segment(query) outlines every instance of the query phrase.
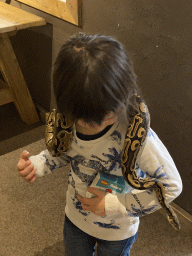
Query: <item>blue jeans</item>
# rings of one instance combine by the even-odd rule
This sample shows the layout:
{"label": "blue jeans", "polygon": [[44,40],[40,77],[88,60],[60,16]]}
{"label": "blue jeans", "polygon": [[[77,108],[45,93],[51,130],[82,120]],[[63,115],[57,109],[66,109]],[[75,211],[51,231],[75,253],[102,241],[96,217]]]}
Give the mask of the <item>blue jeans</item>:
{"label": "blue jeans", "polygon": [[81,230],[77,227],[68,219],[66,215],[65,214],[64,233],[65,255],[66,256],[92,256],[94,255],[95,247],[96,242],[97,244],[97,256],[130,256],[130,250],[133,244],[136,240],[138,235],[138,233],[137,233],[133,236],[127,239],[119,241],[108,241],[100,239],[94,237],[89,235]]}

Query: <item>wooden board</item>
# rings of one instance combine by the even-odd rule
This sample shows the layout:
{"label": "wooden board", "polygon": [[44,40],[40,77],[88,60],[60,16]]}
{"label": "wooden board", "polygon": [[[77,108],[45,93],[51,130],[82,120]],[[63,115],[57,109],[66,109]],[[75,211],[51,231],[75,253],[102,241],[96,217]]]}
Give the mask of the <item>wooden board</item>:
{"label": "wooden board", "polygon": [[9,86],[0,79],[0,106],[11,102],[14,102],[14,98],[11,88],[9,88]]}
{"label": "wooden board", "polygon": [[82,3],[81,0],[15,0],[30,6],[62,19],[74,24],[78,26],[81,26],[81,7]]}
{"label": "wooden board", "polygon": [[22,120],[29,125],[35,123],[39,120],[34,104],[29,91],[18,62],[12,47],[8,34],[5,33],[0,39],[0,70],[4,77],[5,83],[1,81],[0,96],[0,105],[14,101],[15,105]]}
{"label": "wooden board", "polygon": [[23,10],[5,3],[1,2],[0,3],[0,33],[6,33],[12,31],[23,29],[30,27],[45,25],[46,24],[46,20],[33,14],[27,12]]}

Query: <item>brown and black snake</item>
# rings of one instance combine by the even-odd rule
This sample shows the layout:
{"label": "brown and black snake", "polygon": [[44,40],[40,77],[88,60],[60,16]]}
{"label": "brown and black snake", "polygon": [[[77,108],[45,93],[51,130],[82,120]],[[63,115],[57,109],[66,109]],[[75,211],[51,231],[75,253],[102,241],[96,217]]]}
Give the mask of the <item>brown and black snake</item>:
{"label": "brown and black snake", "polygon": [[[122,173],[125,180],[130,186],[134,188],[139,190],[154,189],[156,193],[157,198],[160,204],[166,211],[168,220],[173,227],[177,230],[181,229],[180,228],[180,224],[178,220],[177,216],[171,206],[166,202],[165,197],[165,191],[164,186],[161,182],[154,178],[145,178],[139,177],[136,171],[136,162],[137,156],[141,147],[144,143],[148,133],[150,125],[150,117],[148,109],[144,101],[140,97],[135,95],[134,101],[135,101],[137,108],[129,123],[127,131],[125,138],[124,145],[122,153]],[[45,140],[46,146],[52,156],[58,157],[65,153],[69,148],[71,142],[72,136],[72,129],[73,123],[70,118],[60,113],[59,114],[55,108],[52,111],[46,114],[46,119]]]}

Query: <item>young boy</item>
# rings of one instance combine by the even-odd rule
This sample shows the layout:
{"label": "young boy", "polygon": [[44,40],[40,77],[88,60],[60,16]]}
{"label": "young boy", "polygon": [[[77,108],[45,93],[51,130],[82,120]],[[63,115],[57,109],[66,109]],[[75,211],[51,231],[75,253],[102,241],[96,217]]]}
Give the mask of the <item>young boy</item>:
{"label": "young boy", "polygon": [[[38,155],[29,158],[30,154],[25,151],[21,154],[17,167],[22,177],[30,183],[34,182],[37,176],[42,176],[70,163],[71,169],[69,174],[68,189],[66,197],[65,219],[64,228],[65,256],[71,255],[92,256],[95,244],[97,241],[97,255],[123,256],[130,255],[130,250],[138,235],[139,217],[152,213],[161,208],[154,189],[140,191],[130,187],[124,180],[122,174],[121,159],[125,136],[134,106],[131,101],[131,97],[135,94],[140,94],[136,81],[136,76],[134,72],[132,63],[123,45],[111,37],[79,33],[70,38],[62,47],[57,57],[53,67],[52,81],[56,100],[59,112],[69,114],[73,122],[73,135],[70,147],[61,157],[52,157],[47,149]],[[140,151],[137,158],[136,167],[138,174],[143,177],[156,178],[165,186],[165,198],[169,204],[182,192],[182,181],[175,165],[169,153],[154,131],[150,128],[145,144]]]}

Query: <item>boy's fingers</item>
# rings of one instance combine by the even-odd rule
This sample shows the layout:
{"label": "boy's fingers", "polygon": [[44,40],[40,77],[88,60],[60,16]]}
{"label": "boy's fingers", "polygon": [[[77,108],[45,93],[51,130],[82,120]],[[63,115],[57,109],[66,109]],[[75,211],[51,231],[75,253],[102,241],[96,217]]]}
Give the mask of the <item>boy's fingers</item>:
{"label": "boy's fingers", "polygon": [[17,167],[18,171],[22,171],[23,170],[32,163],[30,162],[32,161],[28,160],[26,161],[22,159],[20,159],[17,165]]}
{"label": "boy's fingers", "polygon": [[26,181],[29,181],[34,177],[36,170],[35,168],[34,170],[29,173],[31,174],[28,174],[25,178]]}
{"label": "boy's fingers", "polygon": [[20,159],[25,159],[30,157],[30,153],[27,151],[23,151],[21,154]]}
{"label": "boy's fingers", "polygon": [[25,170],[20,171],[20,175],[24,177],[28,176],[33,170],[34,169],[34,165],[29,165],[29,166],[24,169]]}
{"label": "boy's fingers", "polygon": [[30,157],[30,153],[27,151],[23,151],[21,154],[20,159],[17,165],[18,172],[19,171],[24,170],[27,166],[31,164],[30,160],[28,158]]}
{"label": "boy's fingers", "polygon": [[32,183],[36,178],[35,172],[37,171],[34,167],[34,165],[32,165],[30,159],[29,161],[30,153],[26,150],[21,153],[20,159],[17,165],[17,168],[20,174],[27,182]]}
{"label": "boy's fingers", "polygon": [[35,178],[36,180],[36,175],[35,175],[31,178],[32,179],[27,182],[31,183],[34,182]]}

